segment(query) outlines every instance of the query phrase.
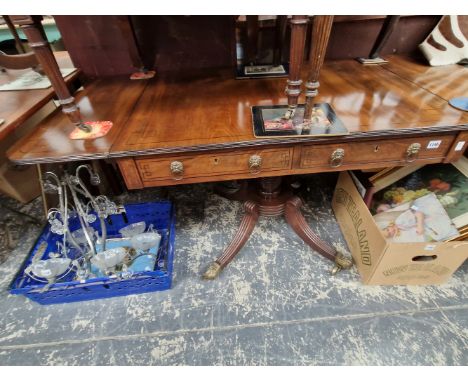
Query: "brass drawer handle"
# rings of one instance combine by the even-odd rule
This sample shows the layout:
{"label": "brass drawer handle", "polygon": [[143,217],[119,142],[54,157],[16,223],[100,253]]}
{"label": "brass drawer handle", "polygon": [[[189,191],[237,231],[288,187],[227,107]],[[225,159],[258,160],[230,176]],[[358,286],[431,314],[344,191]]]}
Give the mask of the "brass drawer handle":
{"label": "brass drawer handle", "polygon": [[179,180],[183,178],[184,167],[182,162],[178,161],[172,161],[170,165],[170,170],[172,174],[175,177],[172,179],[176,180]]}
{"label": "brass drawer handle", "polygon": [[343,162],[344,156],[345,154],[344,149],[338,148],[331,154],[330,161],[330,166],[334,168],[341,166]]}
{"label": "brass drawer handle", "polygon": [[251,173],[259,173],[261,169],[262,161],[262,159],[260,155],[254,155],[250,156],[248,163],[249,168]]}
{"label": "brass drawer handle", "polygon": [[421,148],[421,144],[419,143],[411,143],[413,144],[409,145],[406,153],[406,161],[409,162],[413,162],[417,157]]}

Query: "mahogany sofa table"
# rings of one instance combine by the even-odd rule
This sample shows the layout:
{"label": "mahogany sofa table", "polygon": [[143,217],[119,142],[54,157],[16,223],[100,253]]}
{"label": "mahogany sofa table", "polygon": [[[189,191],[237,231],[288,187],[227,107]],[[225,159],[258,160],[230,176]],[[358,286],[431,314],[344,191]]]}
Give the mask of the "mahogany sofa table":
{"label": "mahogany sofa table", "polygon": [[468,95],[468,69],[458,65],[434,68],[407,57],[392,56],[386,66],[363,66],[351,59],[326,63],[322,70],[320,92],[315,102],[328,102],[349,131],[348,135],[335,137],[257,138],[253,135],[251,106],[287,104],[284,88],[284,79],[235,80],[230,70],[202,72],[190,79],[159,77],[146,81],[130,81],[127,77],[100,79],[86,85],[76,98],[83,120],[112,120],[114,127],[107,136],[93,140],[71,141],[67,136],[74,127],[63,113],[58,110],[38,125],[37,129],[17,143],[7,154],[13,162],[25,164],[58,162],[106,158],[116,160],[129,189],[206,182],[248,179],[260,179],[263,188],[254,197],[243,188],[236,197],[246,201],[246,215],[235,237],[224,253],[205,275],[212,279],[234,257],[248,238],[259,214],[272,215],[285,213],[287,220],[305,241],[329,259],[336,259],[336,251],[315,236],[300,212],[300,200],[285,192],[281,192],[279,176],[404,165],[410,162],[423,163],[453,162],[463,155],[468,137],[468,114],[451,107],[447,102],[451,97]]}

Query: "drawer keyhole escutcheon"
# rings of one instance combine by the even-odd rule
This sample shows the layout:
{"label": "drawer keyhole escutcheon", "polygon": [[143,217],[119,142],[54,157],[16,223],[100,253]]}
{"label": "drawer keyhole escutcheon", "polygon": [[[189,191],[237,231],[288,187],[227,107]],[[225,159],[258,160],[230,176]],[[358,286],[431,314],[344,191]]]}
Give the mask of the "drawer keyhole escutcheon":
{"label": "drawer keyhole escutcheon", "polygon": [[342,165],[345,153],[344,149],[340,148],[338,148],[331,154],[330,161],[330,166],[334,168],[338,167]]}
{"label": "drawer keyhole escutcheon", "polygon": [[260,172],[262,163],[262,159],[260,155],[251,155],[249,159],[248,164],[250,172],[254,174]]}
{"label": "drawer keyhole escutcheon", "polygon": [[413,144],[409,145],[406,153],[406,161],[409,162],[413,162],[417,157],[421,148],[421,144],[419,143],[411,143]]}
{"label": "drawer keyhole escutcheon", "polygon": [[175,180],[179,180],[183,178],[184,167],[182,162],[178,161],[172,161],[170,165],[170,170],[173,176],[174,181]]}
{"label": "drawer keyhole escutcheon", "polygon": [[374,148],[374,152],[378,152],[379,150],[379,145],[375,145]]}

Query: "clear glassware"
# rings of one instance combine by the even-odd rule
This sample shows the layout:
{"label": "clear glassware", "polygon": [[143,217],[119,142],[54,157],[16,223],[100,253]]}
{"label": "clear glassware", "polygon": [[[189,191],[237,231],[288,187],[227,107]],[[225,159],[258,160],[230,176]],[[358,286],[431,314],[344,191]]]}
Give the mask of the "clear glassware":
{"label": "clear glassware", "polygon": [[122,236],[123,237],[127,238],[131,238],[139,234],[141,234],[145,231],[146,227],[146,223],[143,221],[135,223],[126,226],[119,230],[119,232]]}
{"label": "clear glassware", "polygon": [[136,235],[131,238],[131,243],[132,247],[143,252],[140,256],[143,255],[149,255],[149,251],[151,248],[159,246],[161,238],[160,234],[156,232],[147,232]]}
{"label": "clear glassware", "polygon": [[41,260],[33,263],[26,268],[25,272],[30,275],[32,275],[39,278],[46,279],[48,283],[52,283],[55,278],[65,273],[69,268],[71,263],[71,259],[67,258],[49,258],[51,259]]}
{"label": "clear glassware", "polygon": [[106,275],[112,272],[115,272],[115,267],[123,262],[125,258],[129,253],[128,248],[124,247],[117,247],[98,253],[91,258],[91,263],[101,270]]}
{"label": "clear glassware", "polygon": [[[71,233],[72,236],[79,245],[83,245],[87,244],[87,240],[83,227],[72,232]],[[95,231],[93,227],[87,227],[86,229],[90,238],[94,238],[95,234]]]}

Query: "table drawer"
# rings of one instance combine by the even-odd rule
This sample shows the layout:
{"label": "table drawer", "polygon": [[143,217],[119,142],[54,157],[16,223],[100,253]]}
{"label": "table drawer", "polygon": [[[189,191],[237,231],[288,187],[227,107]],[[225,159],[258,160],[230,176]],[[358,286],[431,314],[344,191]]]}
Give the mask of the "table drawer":
{"label": "table drawer", "polygon": [[180,180],[190,178],[213,176],[215,181],[216,176],[251,173],[256,174],[268,173],[291,168],[293,148],[285,148],[281,149],[252,150],[236,153],[227,153],[207,154],[185,155],[166,157],[156,157],[145,159],[136,159],[136,163],[143,181],[166,180],[164,179]]}
{"label": "table drawer", "polygon": [[455,137],[448,135],[440,136],[415,138],[391,139],[378,141],[360,142],[356,143],[350,142],[340,144],[320,145],[307,145],[302,147],[299,162],[299,168],[307,168],[319,166],[339,167],[352,164],[365,163],[374,163],[385,166],[385,161],[392,162],[398,161],[403,164],[412,162],[419,159],[440,158],[444,157],[450,148]]}

